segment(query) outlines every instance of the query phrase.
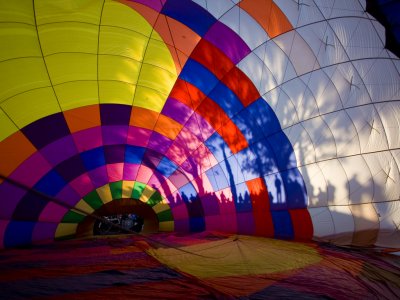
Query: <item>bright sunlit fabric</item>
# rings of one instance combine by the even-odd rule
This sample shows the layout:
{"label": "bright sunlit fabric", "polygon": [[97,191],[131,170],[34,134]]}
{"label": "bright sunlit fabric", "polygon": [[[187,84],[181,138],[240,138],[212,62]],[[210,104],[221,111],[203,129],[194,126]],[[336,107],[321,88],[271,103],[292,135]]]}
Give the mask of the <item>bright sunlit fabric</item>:
{"label": "bright sunlit fabric", "polygon": [[[0,174],[3,178],[0,184],[0,248],[78,236],[87,226],[88,216],[102,214],[107,209],[144,203],[157,221],[157,230],[183,232],[217,231],[292,240],[321,240],[343,245],[400,247],[400,150],[399,127],[400,68],[399,59],[385,47],[385,33],[381,25],[365,11],[366,1],[291,1],[281,0],[205,1],[173,0],[155,1],[115,0],[39,1],[0,1]],[[132,199],[130,205],[120,199]]]}

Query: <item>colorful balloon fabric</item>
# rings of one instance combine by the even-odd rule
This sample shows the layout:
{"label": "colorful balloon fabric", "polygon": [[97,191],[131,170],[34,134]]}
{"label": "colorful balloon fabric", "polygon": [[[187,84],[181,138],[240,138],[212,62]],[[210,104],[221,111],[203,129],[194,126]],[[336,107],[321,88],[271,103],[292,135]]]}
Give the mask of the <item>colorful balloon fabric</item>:
{"label": "colorful balloon fabric", "polygon": [[344,245],[390,247],[400,247],[400,150],[399,127],[400,65],[398,57],[385,47],[384,27],[365,11],[366,1],[219,0],[215,1],[162,0],[158,1],[102,0],[39,1],[1,1],[0,6],[0,171],[0,249],[80,236],[88,233],[93,223],[92,215],[101,217],[106,211],[125,212],[141,208],[155,223],[151,231],[199,232],[207,230],[292,240],[319,240]]}

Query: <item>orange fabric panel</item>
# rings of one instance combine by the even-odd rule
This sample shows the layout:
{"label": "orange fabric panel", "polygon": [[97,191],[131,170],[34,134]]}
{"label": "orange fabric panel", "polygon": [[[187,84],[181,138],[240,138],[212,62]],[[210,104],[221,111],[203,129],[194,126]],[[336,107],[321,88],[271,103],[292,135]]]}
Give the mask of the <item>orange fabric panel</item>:
{"label": "orange fabric panel", "polygon": [[166,44],[170,52],[175,65],[176,70],[178,77],[180,73],[181,72],[185,62],[186,62],[186,60],[182,63],[177,51],[178,50],[171,45],[167,44]]}
{"label": "orange fabric panel", "polygon": [[271,0],[244,0],[240,3],[240,7],[248,12],[263,28],[267,33],[270,38],[273,38],[283,33],[284,33],[294,29],[285,15],[277,5]]}
{"label": "orange fabric panel", "polygon": [[201,39],[201,37],[184,24],[176,20],[169,17],[166,18],[173,41],[175,47],[180,51],[189,57],[192,52]]}
{"label": "orange fabric panel", "polygon": [[154,127],[157,121],[159,114],[159,113],[143,108],[139,107],[138,107],[133,107],[131,112],[130,123],[131,126],[135,126],[148,129],[153,130]]}
{"label": "orange fabric panel", "polygon": [[71,133],[73,133],[90,128],[96,127],[101,125],[100,114],[100,110],[99,105],[95,105],[85,106],[63,112],[65,118]]}
{"label": "orange fabric panel", "polygon": [[311,218],[309,213],[307,209],[291,209],[293,210],[289,210],[294,231],[295,239],[300,240],[311,240],[313,236],[313,227]]}
{"label": "orange fabric panel", "polygon": [[181,130],[182,129],[182,125],[174,120],[164,115],[160,114],[156,124],[154,130],[172,140],[174,140]]}
{"label": "orange fabric panel", "polygon": [[246,107],[252,103],[260,97],[260,95],[257,89],[252,82],[239,68],[235,67],[221,80],[226,86],[236,94],[244,106]]}
{"label": "orange fabric panel", "polygon": [[227,144],[232,152],[234,154],[242,150],[243,149],[248,147],[248,144],[246,139],[244,136],[235,124],[230,120],[226,123],[220,128],[217,131],[221,136]]}
{"label": "orange fabric panel", "polygon": [[274,228],[272,218],[270,211],[270,206],[267,188],[263,179],[261,178],[256,178],[246,182],[250,195],[252,203],[254,220],[255,224],[255,235],[261,236],[274,237]]}
{"label": "orange fabric panel", "polygon": [[[13,134],[0,143],[0,175],[7,176],[13,172],[20,164],[34,153],[36,149],[31,143],[24,135],[22,132],[18,131]],[[1,178],[0,182],[2,182]]]}
{"label": "orange fabric panel", "polygon": [[198,88],[191,84],[183,80],[179,79],[178,79],[175,84],[170,94],[170,97],[175,99],[183,103],[192,109],[195,110],[204,98],[206,97]]}
{"label": "orange fabric panel", "polygon": [[191,56],[191,58],[202,64],[214,74],[217,78],[222,79],[231,69],[235,67],[231,60],[217,48],[209,42],[203,39],[194,50]]}

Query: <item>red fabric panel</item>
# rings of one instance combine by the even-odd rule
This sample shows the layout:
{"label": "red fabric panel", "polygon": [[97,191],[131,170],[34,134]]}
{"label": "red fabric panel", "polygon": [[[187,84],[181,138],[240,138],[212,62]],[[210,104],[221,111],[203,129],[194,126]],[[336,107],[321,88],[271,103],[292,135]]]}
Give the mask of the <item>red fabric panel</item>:
{"label": "red fabric panel", "polygon": [[312,239],[313,235],[313,227],[311,218],[309,213],[307,209],[292,209],[294,210],[289,210],[296,240],[308,240]]}

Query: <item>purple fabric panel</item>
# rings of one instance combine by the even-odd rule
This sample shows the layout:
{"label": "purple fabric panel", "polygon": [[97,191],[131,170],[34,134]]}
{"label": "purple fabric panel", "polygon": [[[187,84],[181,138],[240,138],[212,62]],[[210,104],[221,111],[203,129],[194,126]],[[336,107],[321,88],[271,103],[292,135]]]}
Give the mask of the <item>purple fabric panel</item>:
{"label": "purple fabric panel", "polygon": [[91,128],[86,130],[80,131],[73,134],[73,138],[77,147],[79,152],[83,152],[91,149],[99,147],[103,145],[101,127],[94,127],[96,128]]}
{"label": "purple fabric panel", "polygon": [[188,219],[183,219],[179,220],[174,220],[174,231],[179,232],[190,232]]}
{"label": "purple fabric panel", "polygon": [[152,131],[147,129],[139,128],[140,127],[131,126],[128,131],[128,133],[127,144],[132,145],[140,146],[142,147],[146,147],[149,139],[151,135]]}
{"label": "purple fabric panel", "polygon": [[238,226],[238,232],[239,234],[252,235],[255,233],[255,226],[253,214],[252,212],[244,212],[242,213],[237,213],[236,217]]}
{"label": "purple fabric panel", "polygon": [[197,114],[193,114],[187,122],[184,127],[188,129],[188,131],[196,136],[200,141],[204,141],[203,138],[202,133],[200,129],[198,121],[197,122],[198,117],[201,118]]}
{"label": "purple fabric panel", "polygon": [[202,193],[202,195],[199,195],[201,200],[204,213],[205,216],[219,215],[220,211],[219,208],[218,199],[214,193],[205,193],[207,194]]}
{"label": "purple fabric panel", "polygon": [[74,141],[70,135],[49,144],[42,149],[40,151],[45,158],[49,162],[54,166],[71,157],[78,153]]}
{"label": "purple fabric panel", "polygon": [[123,180],[127,180],[132,181],[136,180],[136,179],[140,165],[136,164],[126,163],[124,165],[123,176]]}
{"label": "purple fabric panel", "polygon": [[129,126],[102,126],[103,140],[103,144],[106,145],[115,145],[122,144],[122,145],[126,144],[128,129]]}
{"label": "purple fabric panel", "polygon": [[172,140],[156,132],[153,132],[149,140],[148,145],[147,147],[156,151],[159,153],[164,154],[166,153],[172,143]]}
{"label": "purple fabric panel", "polygon": [[202,140],[205,141],[216,131],[204,118],[202,118],[199,114],[195,113],[195,117],[197,121],[202,137]]}
{"label": "purple fabric panel", "polygon": [[36,224],[33,231],[32,238],[33,243],[37,244],[41,242],[51,241],[54,240],[55,234],[57,227],[58,223],[48,223],[38,222],[40,223],[36,223]]}
{"label": "purple fabric panel", "polygon": [[109,182],[109,180],[106,166],[102,166],[88,172],[89,176],[90,177],[93,184],[93,185],[96,189],[103,186]]}
{"label": "purple fabric panel", "polygon": [[162,115],[163,114],[177,121],[178,123],[183,124],[186,122],[193,113],[193,110],[192,110],[187,106],[179,101],[176,100],[172,98],[168,98],[162,111]]}
{"label": "purple fabric panel", "polygon": [[[162,8],[162,6],[160,0],[134,0],[133,2],[139,3],[151,8],[158,12],[160,12]],[[164,2],[166,1],[162,0],[162,4],[166,3]]]}
{"label": "purple fabric panel", "polygon": [[148,183],[148,185],[156,189],[159,188],[166,179],[162,174],[155,170],[154,169],[153,174]]}
{"label": "purple fabric panel", "polygon": [[27,191],[16,186],[6,181],[0,185],[0,219],[11,219],[13,213],[15,209],[15,208]]}
{"label": "purple fabric panel", "polygon": [[9,222],[8,221],[0,220],[0,249],[3,248],[4,248],[4,244],[3,244],[5,232]]}
{"label": "purple fabric panel", "polygon": [[39,221],[44,222],[49,222],[60,223],[64,216],[69,210],[66,208],[55,203],[49,202],[44,208],[41,213],[38,219]]}
{"label": "purple fabric panel", "polygon": [[36,152],[26,160],[9,176],[11,179],[28,187],[31,188],[51,169],[51,165],[44,159],[40,152]]}
{"label": "purple fabric panel", "polygon": [[79,197],[83,197],[85,196],[94,189],[93,185],[89,176],[87,173],[83,174],[68,184],[81,196]]}
{"label": "purple fabric panel", "polygon": [[207,33],[204,38],[213,44],[223,52],[226,56],[230,58],[235,65],[243,59],[247,55],[251,52],[250,48],[247,45],[236,33],[227,26],[220,22],[216,22],[210,29]]}
{"label": "purple fabric panel", "polygon": [[82,196],[77,193],[74,189],[67,185],[56,195],[56,199],[57,199],[61,202],[73,207],[74,207],[76,203],[80,200]]}

